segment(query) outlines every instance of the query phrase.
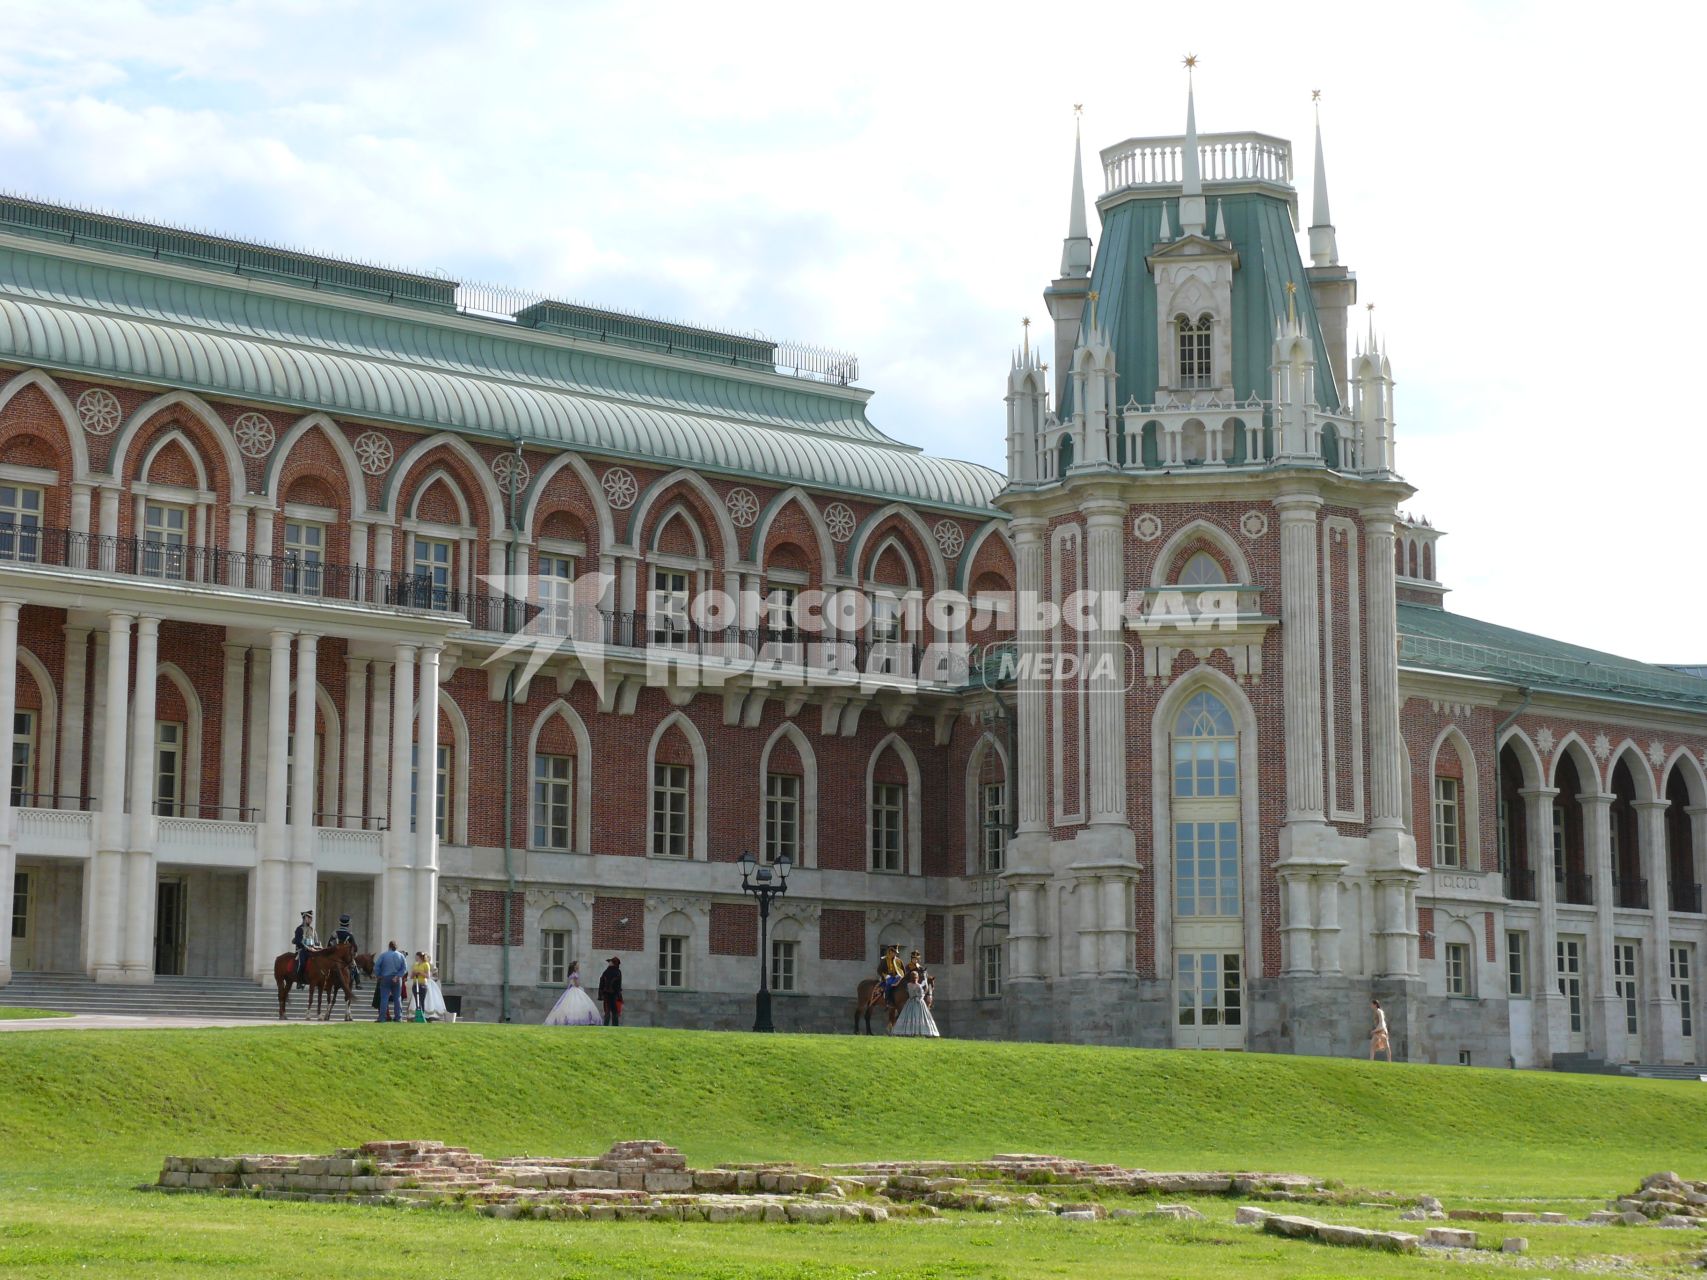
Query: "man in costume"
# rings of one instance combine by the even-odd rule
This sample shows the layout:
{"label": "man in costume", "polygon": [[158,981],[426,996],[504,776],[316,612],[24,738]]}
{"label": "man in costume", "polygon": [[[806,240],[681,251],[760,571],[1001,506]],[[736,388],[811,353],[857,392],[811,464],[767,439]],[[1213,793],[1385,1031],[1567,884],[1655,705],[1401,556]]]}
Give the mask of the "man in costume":
{"label": "man in costume", "polygon": [[604,1026],[620,1026],[623,996],[621,964],[620,957],[611,955],[598,983],[598,999],[603,1008]]}
{"label": "man in costume", "polygon": [[890,944],[885,947],[877,968],[877,974],[885,1001],[892,1006],[896,1003],[895,995],[906,973],[899,958],[899,948],[897,944]]}
{"label": "man in costume", "polygon": [[303,911],[301,915],[301,922],[294,931],[292,945],[296,951],[296,985],[299,990],[305,986],[305,975],[307,960],[311,949],[318,948],[320,944],[313,925],[313,911]]}
{"label": "man in costume", "polygon": [[[330,939],[329,945],[336,946],[348,941],[352,948],[352,955],[359,953],[359,945],[350,927],[351,916],[343,913],[339,918],[339,926]],[[352,989],[359,985],[359,971],[352,963],[351,970]]]}

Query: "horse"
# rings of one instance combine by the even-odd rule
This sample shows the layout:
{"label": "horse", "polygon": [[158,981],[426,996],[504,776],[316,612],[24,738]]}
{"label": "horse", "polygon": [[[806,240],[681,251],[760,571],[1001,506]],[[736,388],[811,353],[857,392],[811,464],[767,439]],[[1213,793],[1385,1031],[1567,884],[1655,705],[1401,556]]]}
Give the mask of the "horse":
{"label": "horse", "polygon": [[[317,1010],[322,1009],[322,1021],[329,1020],[337,992],[342,991],[346,1000],[346,1021],[352,1020],[350,1007],[352,996],[350,970],[355,958],[353,943],[343,942],[334,946],[310,950],[302,978],[312,994],[308,997],[305,1018],[312,1017]],[[279,1020],[285,1020],[289,993],[296,980],[296,958],[294,952],[286,952],[275,959],[274,973],[279,1003]]]}
{"label": "horse", "polygon": [[[858,984],[854,1014],[854,1034],[860,1034],[860,1017],[864,1018],[865,1034],[873,1034],[871,1026],[872,1009],[883,1003],[887,1010],[887,1028],[892,1031],[901,1010],[909,998],[905,979],[896,987],[894,1004],[888,1004],[885,1000],[880,981],[869,977]],[[927,974],[924,979],[926,1008],[934,1006],[934,976]]]}

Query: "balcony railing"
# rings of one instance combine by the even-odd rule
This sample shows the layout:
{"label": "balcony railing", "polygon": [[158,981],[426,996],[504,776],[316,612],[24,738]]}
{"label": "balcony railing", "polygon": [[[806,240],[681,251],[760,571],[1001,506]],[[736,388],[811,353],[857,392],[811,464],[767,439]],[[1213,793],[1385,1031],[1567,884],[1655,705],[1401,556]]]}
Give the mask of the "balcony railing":
{"label": "balcony railing", "polygon": [[1527,869],[1511,868],[1504,872],[1505,895],[1508,900],[1532,902],[1537,900],[1535,890],[1535,880],[1533,872]]}
{"label": "balcony railing", "polygon": [[1646,909],[1649,905],[1648,881],[1642,877],[1614,877],[1614,901],[1617,907],[1628,909]]}
{"label": "balcony railing", "polygon": [[1586,874],[1572,873],[1563,877],[1560,901],[1575,905],[1593,905],[1593,878]]}
{"label": "balcony railing", "polygon": [[1698,914],[1702,912],[1702,887],[1699,883],[1679,881],[1673,881],[1670,886],[1671,911]]}
{"label": "balcony railing", "polygon": [[[1290,187],[1293,175],[1291,146],[1287,140],[1254,132],[1198,134],[1199,173],[1205,183],[1224,181],[1260,181]],[[1101,151],[1108,193],[1129,187],[1176,186],[1183,182],[1184,136],[1131,138]]]}

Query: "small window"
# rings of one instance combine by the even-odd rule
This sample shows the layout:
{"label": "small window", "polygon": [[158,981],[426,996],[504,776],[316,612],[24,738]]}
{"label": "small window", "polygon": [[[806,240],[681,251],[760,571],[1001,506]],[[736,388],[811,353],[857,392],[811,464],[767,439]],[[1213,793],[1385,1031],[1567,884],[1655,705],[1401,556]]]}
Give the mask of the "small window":
{"label": "small window", "polygon": [[15,940],[27,939],[29,935],[29,926],[31,879],[30,873],[22,871],[14,871],[13,905],[10,937]]}
{"label": "small window", "polygon": [[[435,813],[435,830],[440,840],[448,840],[450,756],[450,746],[446,743],[439,743],[437,750]],[[411,743],[411,806],[410,810],[411,830],[416,829],[417,821],[419,759],[419,743]],[[319,745],[317,734],[317,751]]]}
{"label": "small window", "polygon": [[1470,946],[1464,943],[1448,943],[1445,948],[1446,994],[1453,997],[1467,997],[1472,994],[1470,984]]}
{"label": "small window", "polygon": [[652,851],[654,856],[684,858],[689,855],[688,832],[688,803],[689,769],[685,765],[655,764],[654,769],[653,798],[653,828]]}
{"label": "small window", "polygon": [[1181,569],[1177,585],[1192,586],[1223,585],[1227,583],[1227,577],[1220,564],[1208,552],[1200,550],[1192,554]]}
{"label": "small window", "polygon": [[792,992],[796,990],[798,943],[792,940],[772,940],[771,945],[770,968],[770,989],[777,992]]}
{"label": "small window", "polygon": [[1672,945],[1670,952],[1670,976],[1672,996],[1678,1003],[1681,1022],[1680,1034],[1686,1040],[1692,1040],[1694,1019],[1692,966],[1692,948],[1688,945]]}
{"label": "small window", "polygon": [[685,962],[687,938],[677,935],[663,935],[659,937],[658,985],[660,989],[684,989],[686,984]]}
{"label": "small window", "polygon": [[996,998],[1001,996],[1003,987],[1003,944],[999,942],[981,944],[978,950],[977,981],[978,993],[981,998]]}
{"label": "small window", "polygon": [[538,754],[535,759],[534,780],[534,844],[537,848],[567,850],[572,846],[572,811],[573,757]]}
{"label": "small window", "polygon": [[575,560],[570,556],[543,554],[538,557],[537,589],[542,613],[536,626],[545,633],[554,636],[567,636],[571,634],[574,600]]}
{"label": "small window", "polygon": [[1459,779],[1438,777],[1434,781],[1434,821],[1435,865],[1443,867],[1460,867],[1462,863],[1460,835]]}
{"label": "small window", "polygon": [[0,560],[34,563],[40,559],[40,538],[43,491],[39,488],[0,483]]}
{"label": "small window", "polygon": [[1005,868],[1005,855],[1008,842],[1008,828],[1006,794],[1007,790],[1005,782],[984,783],[981,788],[982,832],[982,870],[986,872],[999,872]]}
{"label": "small window", "polygon": [[9,783],[11,802],[13,806],[23,806],[32,802],[36,732],[36,713],[30,710],[14,711],[14,718]]}
{"label": "small window", "polygon": [[414,587],[410,602],[416,607],[449,612],[453,603],[452,582],[453,560],[453,546],[451,541],[417,536],[413,541],[413,560]]}
{"label": "small window", "polygon": [[799,828],[800,778],[794,775],[768,774],[766,780],[765,821],[765,859],[773,863],[785,856],[792,862],[799,862]]}
{"label": "small window", "polygon": [[569,965],[573,955],[573,939],[571,930],[541,930],[541,961],[540,978],[542,983],[561,985],[567,982]]}
{"label": "small window", "polygon": [[1619,942],[1613,948],[1615,996],[1623,1007],[1627,1035],[1634,1036],[1639,1034],[1640,999],[1637,960],[1637,947],[1635,943]]}
{"label": "small window", "polygon": [[1179,383],[1182,388],[1204,388],[1212,385],[1211,350],[1212,318],[1205,313],[1195,322],[1182,315],[1176,319]]}
{"label": "small window", "polygon": [[776,636],[785,640],[792,640],[796,631],[798,589],[790,585],[772,585],[765,599],[765,627]]}
{"label": "small window", "polygon": [[161,721],[156,724],[156,802],[155,811],[157,816],[180,816],[182,802],[183,726],[176,722]]}
{"label": "small window", "polygon": [[186,507],[148,502],[144,509],[143,543],[140,549],[140,571],[144,576],[173,580],[183,579],[185,575],[189,513]]}
{"label": "small window", "polygon": [[296,520],[287,520],[285,526],[283,590],[288,593],[309,596],[321,596],[323,588],[325,538],[326,530],[323,524]]}
{"label": "small window", "polygon": [[651,641],[655,644],[672,645],[685,643],[689,627],[689,576],[685,571],[658,568],[653,571],[653,584],[649,606]]}
{"label": "small window", "polygon": [[1507,951],[1508,995],[1514,998],[1526,998],[1529,994],[1527,971],[1527,933],[1519,931],[1508,931],[1506,935]]}
{"label": "small window", "polygon": [[879,872],[899,872],[903,870],[902,849],[902,827],[904,811],[904,789],[902,785],[890,783],[875,783],[872,788],[870,819],[870,840],[871,870]]}

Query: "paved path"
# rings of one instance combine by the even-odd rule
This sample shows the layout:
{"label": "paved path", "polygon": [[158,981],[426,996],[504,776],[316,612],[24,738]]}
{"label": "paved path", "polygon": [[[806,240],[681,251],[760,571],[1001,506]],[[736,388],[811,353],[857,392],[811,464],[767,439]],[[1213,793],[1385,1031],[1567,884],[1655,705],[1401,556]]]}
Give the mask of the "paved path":
{"label": "paved path", "polygon": [[97,1029],[160,1029],[183,1028],[342,1025],[341,1017],[323,1025],[319,1020],[307,1021],[297,1017],[284,1022],[249,1019],[232,1019],[167,1016],[137,1016],[81,1014],[67,1017],[27,1019],[0,1019],[0,1033],[29,1031]]}

